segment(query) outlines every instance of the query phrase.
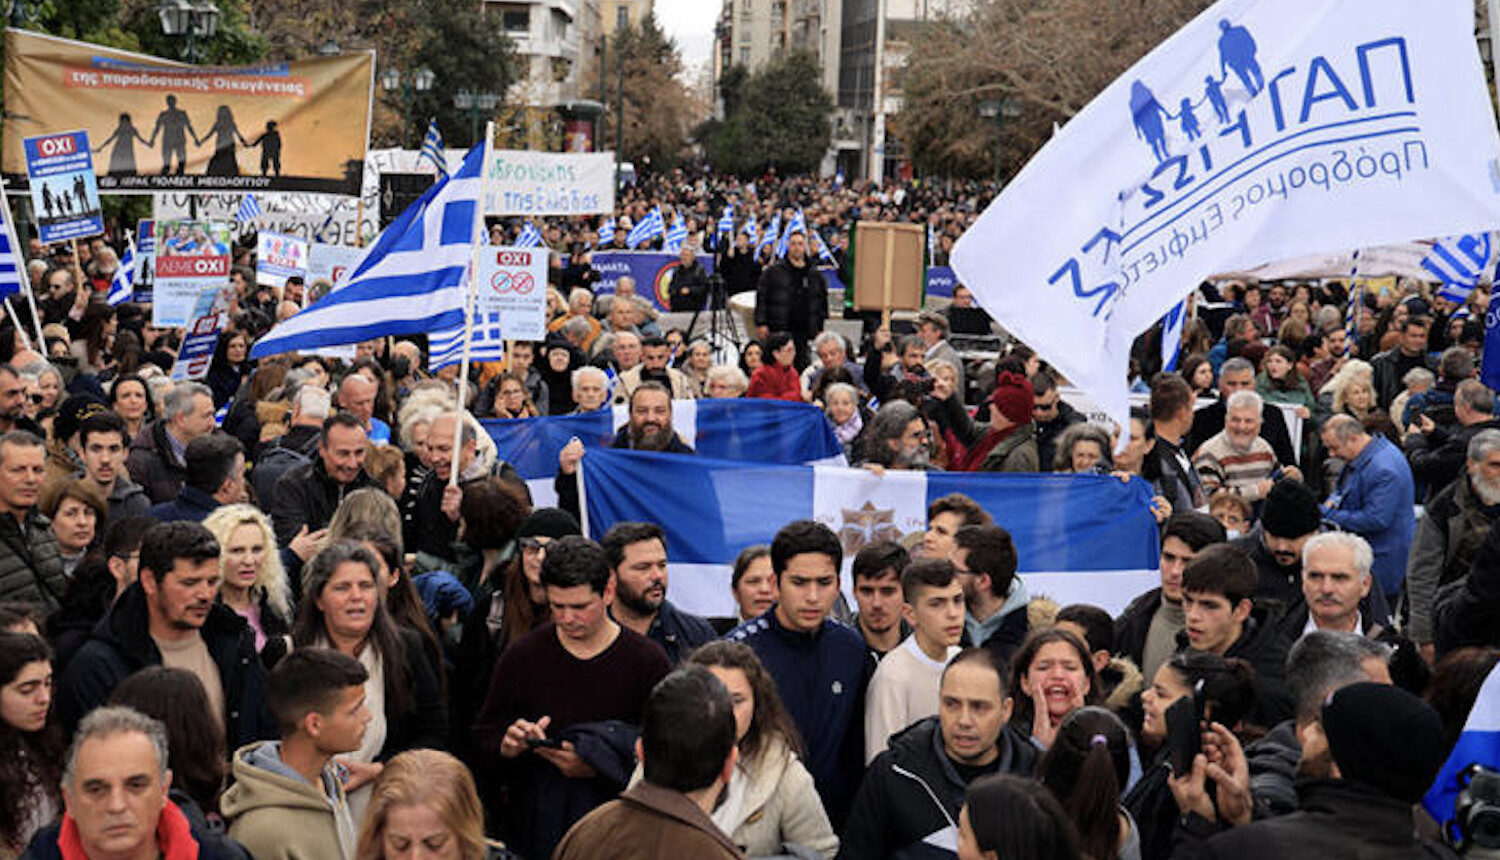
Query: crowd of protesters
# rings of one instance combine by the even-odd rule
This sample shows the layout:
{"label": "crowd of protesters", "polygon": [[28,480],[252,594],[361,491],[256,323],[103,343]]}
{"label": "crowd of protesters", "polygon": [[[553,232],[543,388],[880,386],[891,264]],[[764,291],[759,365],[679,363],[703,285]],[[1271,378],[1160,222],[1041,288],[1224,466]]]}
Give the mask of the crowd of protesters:
{"label": "crowd of protesters", "polygon": [[[422,336],[362,342],[341,359],[296,354],[250,361],[250,344],[318,292],[318,285],[257,286],[251,250],[236,250],[230,326],[203,381],[170,380],[181,332],[151,326],[149,308],[103,301],[118,255],[102,240],[33,251],[28,265],[40,319],[12,298],[0,342],[0,857],[955,857],[1152,858],[1307,853],[1445,856],[1435,823],[1412,811],[1450,750],[1479,684],[1500,655],[1500,532],[1500,433],[1492,391],[1477,380],[1485,297],[1447,303],[1418,281],[1353,292],[1325,283],[1207,283],[1198,289],[1175,372],[1161,372],[1159,329],[1140,339],[1132,372],[1140,403],[1127,429],[1097,423],[1069,402],[1068,381],[980,315],[968,291],[890,326],[864,317],[859,339],[839,335],[815,245],[846,267],[846,224],[865,218],[927,222],[936,263],[984,203],[984,190],[765,179],[757,187],[674,174],[623,193],[614,243],[653,205],[679,209],[690,225],[672,309],[701,310],[714,298],[694,259],[712,253],[731,293],[756,293],[754,324],[734,353],[668,322],[628,279],[596,293],[597,218],[544,224],[554,266],[546,340],[512,344],[504,362],[429,368]],[[799,519],[732,560],[732,616],[702,619],[670,600],[667,536],[658,523],[620,522],[592,541],[578,525],[580,443],[559,454],[556,507],[541,507],[478,419],[525,419],[623,406],[628,416],[614,447],[694,455],[671,421],[673,399],[775,397],[821,408],[851,463],[874,471],[1069,472],[1148,482],[1161,539],[1160,584],[1118,613],[1029,593],[1004,515],[955,494],[931,504],[926,530],[853,553],[823,524]],[[789,234],[784,257],[750,246],[743,224],[799,209],[818,236]],[[736,201],[734,239],[719,239],[716,218]],[[521,225],[494,223],[490,239],[503,244]]]}

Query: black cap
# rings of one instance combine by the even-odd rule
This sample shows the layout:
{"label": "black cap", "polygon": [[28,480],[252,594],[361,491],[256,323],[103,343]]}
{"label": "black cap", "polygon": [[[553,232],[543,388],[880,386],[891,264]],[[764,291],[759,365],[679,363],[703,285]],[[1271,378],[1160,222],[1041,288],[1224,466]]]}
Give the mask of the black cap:
{"label": "black cap", "polygon": [[544,536],[556,539],[568,535],[581,535],[581,527],[577,519],[568,512],[558,508],[542,508],[535,510],[524,519],[517,530],[517,538]]}
{"label": "black cap", "polygon": [[1395,686],[1373,683],[1358,683],[1336,690],[1322,709],[1321,720],[1332,757],[1344,779],[1370,786],[1391,797],[1410,803],[1418,803],[1430,787],[1448,755],[1442,720],[1435,710],[1416,696]]}
{"label": "black cap", "polygon": [[1261,515],[1262,526],[1265,532],[1274,537],[1292,539],[1315,533],[1321,524],[1322,516],[1317,499],[1311,489],[1301,482],[1289,479],[1284,479],[1276,482],[1267,495]]}

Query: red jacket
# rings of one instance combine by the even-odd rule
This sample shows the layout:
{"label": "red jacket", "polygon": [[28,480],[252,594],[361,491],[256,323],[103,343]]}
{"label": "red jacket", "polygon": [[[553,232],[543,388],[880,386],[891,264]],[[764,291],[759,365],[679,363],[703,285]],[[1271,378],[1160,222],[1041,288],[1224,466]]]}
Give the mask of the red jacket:
{"label": "red jacket", "polygon": [[784,366],[772,361],[763,364],[754,371],[746,395],[751,398],[769,398],[803,402],[800,376],[794,366]]}

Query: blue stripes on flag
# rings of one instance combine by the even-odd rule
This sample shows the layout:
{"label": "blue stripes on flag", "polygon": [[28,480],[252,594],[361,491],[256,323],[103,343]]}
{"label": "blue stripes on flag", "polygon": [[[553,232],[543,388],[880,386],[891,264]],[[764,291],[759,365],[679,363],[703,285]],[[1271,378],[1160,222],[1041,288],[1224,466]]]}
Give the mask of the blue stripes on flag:
{"label": "blue stripes on flag", "polygon": [[545,247],[543,235],[528,218],[525,222],[522,230],[515,242],[514,247],[524,248]]}
{"label": "blue stripes on flag", "polygon": [[609,245],[614,241],[616,230],[616,218],[610,217],[599,226],[598,231],[598,247],[605,247]]}
{"label": "blue stripes on flag", "polygon": [[680,213],[674,213],[673,222],[665,237],[662,250],[667,253],[675,254],[679,252],[688,237],[688,231]]}
{"label": "blue stripes on flag", "polygon": [[6,205],[0,205],[0,298],[13,294],[20,293],[23,288],[25,276],[21,258],[19,254],[10,214]]}
{"label": "blue stripes on flag", "polygon": [[[504,359],[504,338],[498,314],[485,314],[475,313],[471,330],[470,357],[471,362],[498,361]],[[462,327],[432,334],[429,339],[429,369],[434,371],[443,367],[461,363],[463,343]]]}
{"label": "blue stripes on flag", "polygon": [[806,237],[807,230],[803,211],[799,208],[789,221],[785,230],[777,241],[774,254],[775,258],[781,258],[786,256],[789,239],[795,233],[801,233]]}
{"label": "blue stripes on flag", "polygon": [[1162,320],[1161,350],[1162,370],[1168,372],[1176,370],[1178,362],[1186,314],[1186,298],[1172,308]]}
{"label": "blue stripes on flag", "polygon": [[1489,232],[1448,238],[1434,243],[1430,252],[1420,265],[1442,284],[1438,293],[1439,297],[1458,303],[1464,303],[1473,289],[1479,285],[1481,276],[1488,268],[1493,255],[1493,237]]}
{"label": "blue stripes on flag", "polygon": [[475,226],[480,224],[481,179],[486,146],[481,143],[468,152],[458,172],[440,180],[394,221],[363,254],[340,286],[326,297],[276,326],[252,347],[252,358],[323,347],[345,345],[382,336],[433,332],[463,326],[466,275],[477,239]]}
{"label": "blue stripes on flag", "polygon": [[654,207],[649,213],[633,226],[627,237],[626,243],[629,248],[634,249],[660,236],[664,236],[665,228],[664,219],[659,207]]}
{"label": "blue stripes on flag", "polygon": [[762,458],[752,462],[606,449],[589,451],[582,464],[583,490],[590,534],[597,537],[618,521],[644,520],[660,524],[666,530],[673,600],[692,612],[723,612],[730,607],[727,567],[744,547],[770,541],[782,526],[795,519],[812,518],[824,523],[841,537],[847,562],[857,549],[882,538],[914,543],[925,529],[927,504],[956,491],[971,497],[1011,534],[1019,554],[1019,567],[1033,593],[1043,592],[1063,603],[1086,601],[1116,612],[1156,580],[1159,534],[1149,510],[1150,487],[1140,479],[1125,483],[1107,476],[888,472],[883,477],[857,469],[772,464]]}
{"label": "blue stripes on flag", "polygon": [[752,247],[758,247],[757,243],[759,238],[759,228],[755,218],[752,214],[743,225],[742,232],[748,237]]}
{"label": "blue stripes on flag", "polygon": [[424,161],[432,164],[440,179],[448,176],[444,143],[439,127],[434,116],[430,122],[422,143],[418,159],[419,166]]}
{"label": "blue stripes on flag", "polygon": [[247,193],[242,196],[235,218],[236,222],[243,224],[253,223],[263,214],[261,206],[253,194]]}
{"label": "blue stripes on flag", "polygon": [[1456,745],[1423,799],[1423,806],[1446,831],[1455,817],[1455,805],[1461,790],[1460,777],[1470,764],[1477,764],[1493,769],[1500,769],[1500,667],[1491,670],[1481,686]]}
{"label": "blue stripes on flag", "polygon": [[116,306],[129,300],[133,294],[133,287],[137,265],[137,258],[135,241],[132,236],[128,241],[126,250],[111,281],[106,301],[109,306]]}
{"label": "blue stripes on flag", "polygon": [[780,215],[778,211],[762,233],[759,241],[756,246],[757,254],[766,247],[778,243],[780,236]]}

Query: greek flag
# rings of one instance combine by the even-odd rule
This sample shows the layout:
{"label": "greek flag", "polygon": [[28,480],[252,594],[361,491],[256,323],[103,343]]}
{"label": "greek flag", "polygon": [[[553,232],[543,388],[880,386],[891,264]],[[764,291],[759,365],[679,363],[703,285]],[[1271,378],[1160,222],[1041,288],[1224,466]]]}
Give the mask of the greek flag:
{"label": "greek flag", "polygon": [[1474,288],[1478,286],[1482,275],[1492,264],[1496,244],[1491,233],[1479,233],[1448,238],[1434,243],[1429,253],[1420,265],[1442,284],[1437,295],[1442,298],[1457,303],[1464,303]]}
{"label": "greek flag", "polygon": [[626,243],[629,248],[634,249],[655,238],[663,235],[665,230],[664,219],[659,207],[654,207],[649,213],[633,226],[627,237]]}
{"label": "greek flag", "polygon": [[[473,319],[470,341],[470,362],[498,361],[504,359],[504,339],[498,314],[483,314],[476,312]],[[428,369],[434,371],[449,365],[455,365],[461,362],[463,345],[462,326],[430,335]]]}
{"label": "greek flag", "polygon": [[801,232],[806,239],[807,230],[803,211],[799,208],[789,221],[785,230],[776,243],[774,255],[777,258],[785,257],[790,238],[794,233]]}
{"label": "greek flag", "polygon": [[234,219],[241,224],[249,224],[255,222],[262,214],[262,208],[252,193],[243,194]]}
{"label": "greek flag", "polygon": [[766,247],[777,244],[780,236],[780,214],[778,212],[764,230],[756,247],[757,254]]}
{"label": "greek flag", "polygon": [[831,266],[836,268],[838,263],[831,250],[819,232],[816,229],[807,231],[810,239],[813,249],[817,257]]}
{"label": "greek flag", "polygon": [[1456,744],[1423,800],[1423,806],[1445,830],[1449,830],[1455,818],[1456,802],[1462,789],[1460,779],[1464,771],[1473,763],[1500,770],[1500,667],[1491,670],[1481,686]]}
{"label": "greek flag", "polygon": [[434,332],[463,326],[468,271],[481,224],[482,179],[486,147],[481,143],[468,152],[457,172],[439,181],[395,220],[359,258],[339,287],[326,297],[274,327],[251,348],[254,358],[322,347],[346,345],[382,336]]}
{"label": "greek flag", "polygon": [[1177,367],[1186,314],[1186,298],[1172,308],[1162,321],[1161,349],[1162,371],[1174,371]]}
{"label": "greek flag", "polygon": [[743,226],[742,231],[749,239],[752,246],[756,246],[759,236],[759,230],[757,222],[752,213]]}
{"label": "greek flag", "polygon": [[441,179],[448,176],[443,138],[434,116],[430,121],[420,150],[418,160],[419,167],[423,161],[431,163]]}
{"label": "greek flag", "polygon": [[129,300],[133,293],[133,286],[137,267],[136,244],[133,236],[128,239],[126,250],[112,279],[106,299],[107,304],[112,307],[123,303]]}
{"label": "greek flag", "polygon": [[718,221],[716,229],[716,245],[724,248],[725,240],[733,233],[734,219],[734,204],[730,203],[725,206]]}
{"label": "greek flag", "polygon": [[[988,474],[890,471],[879,477],[867,471],[831,465],[787,465],[779,458],[755,455],[742,460],[714,459],[701,443],[698,456],[599,448],[587,451],[581,470],[587,529],[595,539],[618,521],[646,520],[663,526],[672,572],[669,597],[684,610],[707,615],[734,614],[729,584],[732,561],[747,545],[769,543],[779,529],[792,520],[812,518],[832,528],[844,546],[846,571],[857,548],[888,538],[908,545],[922,537],[931,501],[957,491],[973,499],[1013,536],[1023,581],[1030,593],[1043,593],[1063,604],[1085,601],[1117,614],[1137,595],[1158,583],[1158,530],[1149,510],[1150,486],[1137,478],[1125,483],[1106,475]],[[705,437],[704,402],[700,401],[697,434]]]}
{"label": "greek flag", "polygon": [[674,214],[673,222],[665,237],[662,251],[666,253],[675,254],[680,251],[688,236],[688,230],[679,212]]}
{"label": "greek flag", "polygon": [[605,247],[611,244],[614,240],[616,228],[616,221],[614,217],[610,217],[598,227],[598,247]]}
{"label": "greek flag", "polygon": [[7,205],[0,205],[0,298],[21,292],[25,283],[24,267],[17,251],[18,246]]}
{"label": "greek flag", "polygon": [[536,228],[532,222],[528,219],[524,224],[523,229],[514,243],[514,247],[524,248],[539,247],[546,247],[541,232]]}
{"label": "greek flag", "polygon": [[[812,405],[765,399],[705,399],[673,401],[673,429],[702,456],[726,459],[785,464],[843,463],[841,448],[822,412]],[[553,482],[559,452],[573,438],[581,439],[589,450],[607,447],[628,420],[628,406],[622,403],[613,409],[574,415],[559,415],[528,419],[482,421],[502,456],[513,465],[531,489],[536,506],[556,504]]]}

